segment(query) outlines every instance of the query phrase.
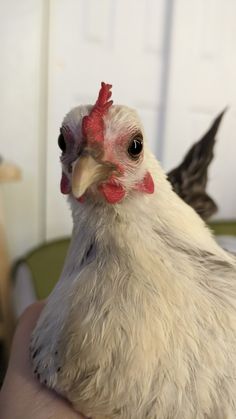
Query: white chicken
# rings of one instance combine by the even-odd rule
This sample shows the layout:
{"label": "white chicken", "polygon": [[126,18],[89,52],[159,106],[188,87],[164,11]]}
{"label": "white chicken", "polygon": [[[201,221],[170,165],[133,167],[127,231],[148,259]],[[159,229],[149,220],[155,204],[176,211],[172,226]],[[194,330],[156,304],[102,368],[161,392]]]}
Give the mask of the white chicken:
{"label": "white chicken", "polygon": [[95,106],[80,106],[72,110],[64,119],[59,140],[63,173],[61,184],[61,191],[69,195],[74,224],[72,240],[60,280],[48,300],[32,336],[30,352],[35,374],[41,382],[65,396],[77,410],[94,419],[236,419],[236,260],[217,245],[211,233],[197,214],[174,193],[163,171],[148,147],[142,125],[135,111],[127,107],[114,105],[109,101],[111,86],[103,83]]}

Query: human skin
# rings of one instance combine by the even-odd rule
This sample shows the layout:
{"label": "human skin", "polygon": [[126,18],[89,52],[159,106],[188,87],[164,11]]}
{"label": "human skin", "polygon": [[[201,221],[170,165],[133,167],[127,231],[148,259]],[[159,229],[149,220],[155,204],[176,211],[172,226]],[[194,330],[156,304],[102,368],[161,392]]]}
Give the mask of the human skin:
{"label": "human skin", "polygon": [[0,395],[0,419],[84,419],[84,417],[75,412],[67,402],[56,394],[40,384],[35,378],[32,373],[29,358],[29,344],[31,333],[35,325],[41,311],[43,307],[43,303],[39,302],[29,307],[24,313],[19,322],[13,341],[9,364],[7,372]]}

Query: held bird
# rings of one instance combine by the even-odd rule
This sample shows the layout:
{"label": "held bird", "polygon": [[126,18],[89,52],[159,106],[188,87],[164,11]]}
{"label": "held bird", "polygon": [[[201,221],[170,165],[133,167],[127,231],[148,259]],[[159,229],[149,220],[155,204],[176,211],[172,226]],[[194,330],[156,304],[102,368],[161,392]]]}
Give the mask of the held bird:
{"label": "held bird", "polygon": [[111,102],[111,85],[103,83],[95,106],[88,105],[76,107],[66,115],[62,124],[59,140],[62,168],[61,192],[68,195],[74,224],[72,238],[62,274],[41,315],[32,336],[30,350],[33,371],[40,382],[67,398],[75,409],[94,419],[236,419],[236,260],[216,243],[211,233],[197,213],[174,192],[159,164],[149,148],[141,122],[135,110]]}

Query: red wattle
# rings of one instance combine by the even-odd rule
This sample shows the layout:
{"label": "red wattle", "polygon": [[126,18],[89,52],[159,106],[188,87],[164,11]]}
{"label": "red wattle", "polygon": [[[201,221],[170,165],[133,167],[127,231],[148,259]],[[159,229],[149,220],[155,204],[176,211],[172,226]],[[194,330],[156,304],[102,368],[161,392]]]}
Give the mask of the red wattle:
{"label": "red wattle", "polygon": [[115,183],[111,182],[107,182],[109,183],[102,184],[99,188],[100,191],[104,196],[108,203],[114,204],[119,202],[124,198],[126,193],[124,188],[122,185]]}
{"label": "red wattle", "polygon": [[154,193],[154,189],[155,189],[154,183],[151,175],[148,171],[140,182],[135,185],[134,189],[138,191],[150,194]]}
{"label": "red wattle", "polygon": [[64,194],[69,194],[71,192],[71,188],[69,179],[67,177],[64,172],[62,172],[62,176],[60,185],[61,193]]}
{"label": "red wattle", "polygon": [[85,202],[85,197],[83,194],[81,197],[77,199],[78,202],[83,203]]}

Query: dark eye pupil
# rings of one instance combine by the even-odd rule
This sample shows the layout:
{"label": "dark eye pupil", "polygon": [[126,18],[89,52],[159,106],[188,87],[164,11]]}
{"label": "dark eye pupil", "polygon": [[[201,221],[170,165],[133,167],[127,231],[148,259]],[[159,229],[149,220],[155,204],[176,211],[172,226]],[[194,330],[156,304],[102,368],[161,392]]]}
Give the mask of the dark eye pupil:
{"label": "dark eye pupil", "polygon": [[143,142],[141,138],[140,137],[137,137],[133,138],[129,146],[128,151],[129,155],[134,158],[138,157],[142,151],[143,147]]}
{"label": "dark eye pupil", "polygon": [[64,138],[62,134],[61,132],[58,138],[58,145],[59,147],[62,151],[63,152],[67,151],[66,150],[66,143]]}

